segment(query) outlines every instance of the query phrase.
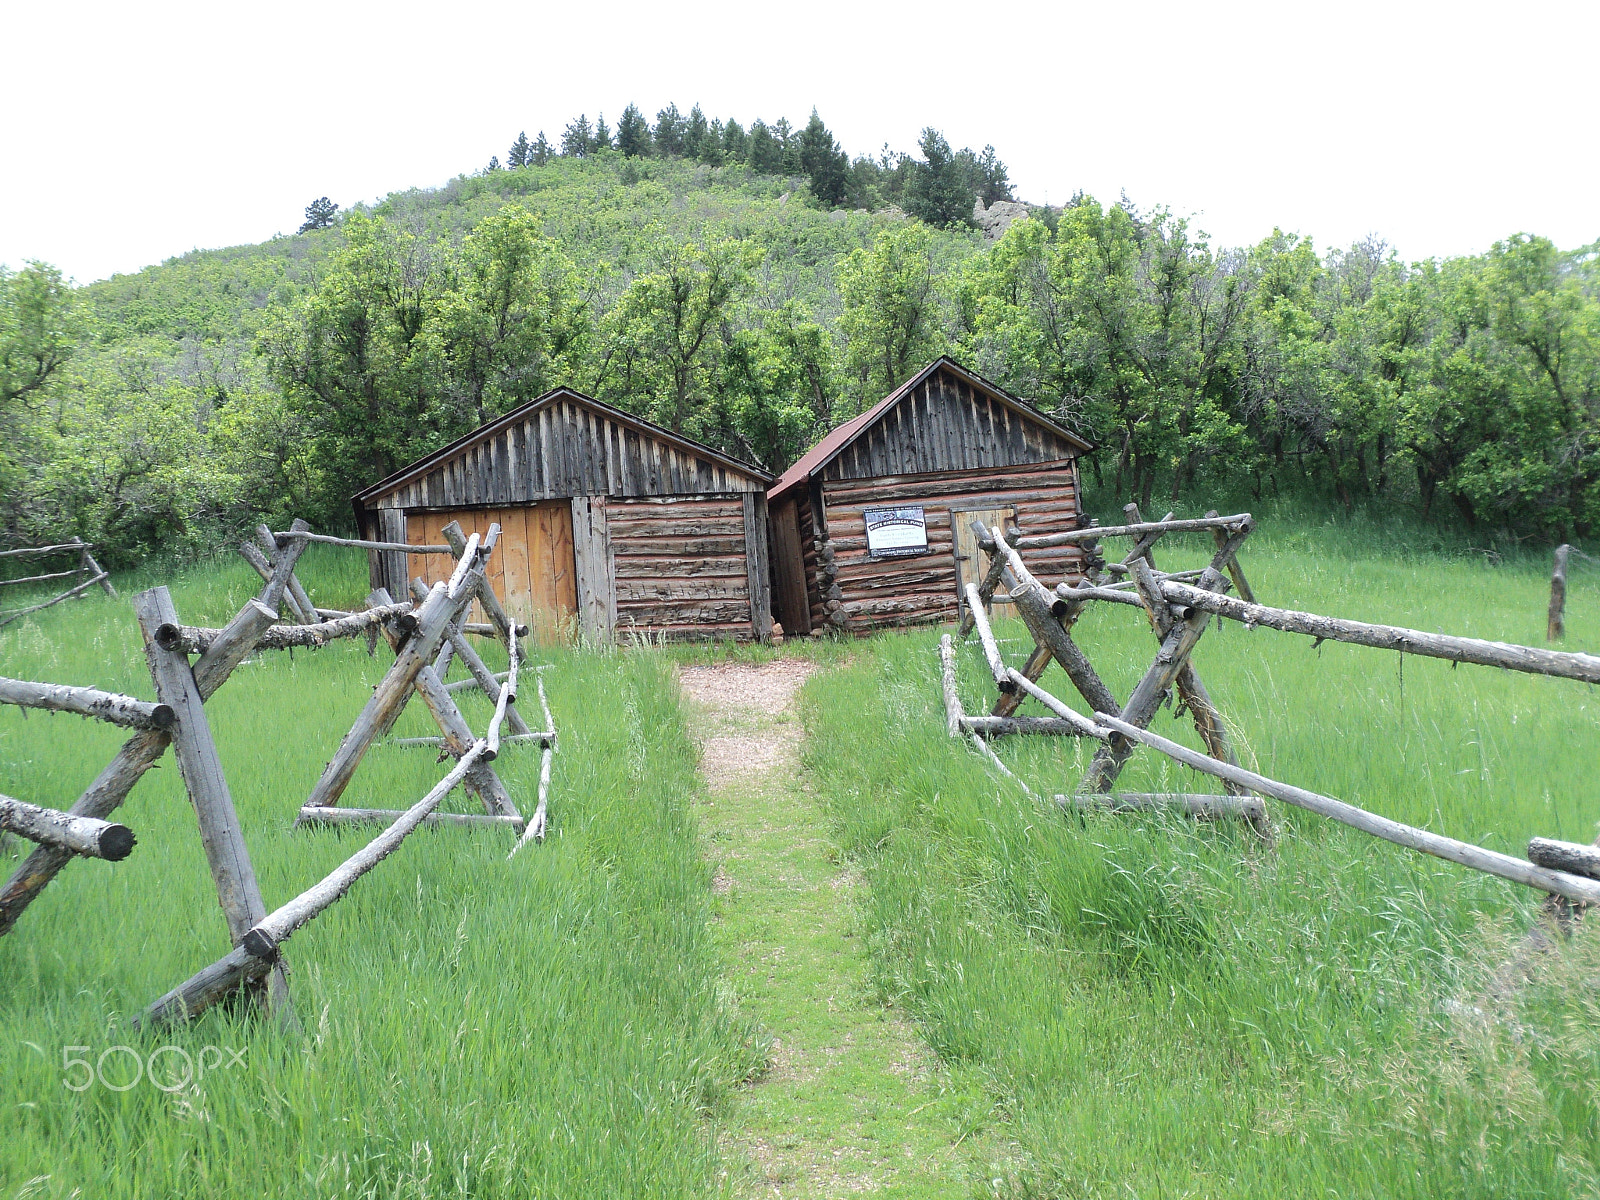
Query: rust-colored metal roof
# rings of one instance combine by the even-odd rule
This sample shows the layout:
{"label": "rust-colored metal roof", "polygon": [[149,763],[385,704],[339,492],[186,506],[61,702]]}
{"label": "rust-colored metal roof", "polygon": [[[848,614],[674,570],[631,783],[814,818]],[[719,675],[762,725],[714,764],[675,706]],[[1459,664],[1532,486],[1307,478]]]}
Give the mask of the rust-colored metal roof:
{"label": "rust-colored metal roof", "polygon": [[786,471],[768,491],[769,502],[817,473],[886,412],[938,370],[943,369],[1016,411],[1022,416],[1079,445],[1084,453],[1093,450],[1091,444],[1047,417],[1032,406],[965,368],[947,356],[941,356],[869,409],[832,430]]}

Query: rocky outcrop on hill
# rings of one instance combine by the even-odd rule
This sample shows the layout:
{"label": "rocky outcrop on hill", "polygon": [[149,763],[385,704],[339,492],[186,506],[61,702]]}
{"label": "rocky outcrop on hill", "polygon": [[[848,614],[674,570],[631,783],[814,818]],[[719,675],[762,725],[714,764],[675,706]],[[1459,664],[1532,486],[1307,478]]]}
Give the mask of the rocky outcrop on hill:
{"label": "rocky outcrop on hill", "polygon": [[975,203],[972,220],[984,234],[987,241],[998,241],[1013,222],[1029,215],[1035,207],[1019,201],[999,200],[986,208],[980,198]]}

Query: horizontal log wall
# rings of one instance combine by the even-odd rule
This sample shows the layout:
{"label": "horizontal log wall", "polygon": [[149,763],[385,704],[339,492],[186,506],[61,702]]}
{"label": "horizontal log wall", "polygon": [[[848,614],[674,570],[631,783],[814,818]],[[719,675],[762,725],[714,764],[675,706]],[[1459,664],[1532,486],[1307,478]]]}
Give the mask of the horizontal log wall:
{"label": "horizontal log wall", "polygon": [[673,497],[613,498],[606,504],[616,592],[616,628],[618,637],[645,636],[670,640],[751,639],[751,606],[746,553],[744,501],[738,491],[719,494]]}
{"label": "horizontal log wall", "polygon": [[[840,480],[822,484],[827,536],[821,547],[808,553],[807,574],[823,585],[831,552],[834,585],[844,626],[854,631],[925,622],[954,621],[959,614],[950,510],[1015,506],[1018,527],[1025,533],[1047,533],[1076,525],[1079,513],[1073,462],[1068,460],[1055,463],[954,472],[922,477],[895,476],[865,481]],[[873,561],[867,554],[864,508],[916,504],[925,508],[930,553],[921,556]],[[1047,583],[1076,582],[1081,575],[1082,551],[1074,545],[1031,554],[1029,567]],[[819,622],[827,617],[827,596],[820,588],[812,617]],[[968,519],[958,510],[956,520]]]}
{"label": "horizontal log wall", "polygon": [[693,453],[681,445],[659,439],[620,418],[589,407],[569,396],[560,396],[518,420],[466,446],[424,472],[367,501],[374,508],[411,510],[510,505],[577,496],[664,496],[691,493],[764,492],[767,484],[759,477]]}

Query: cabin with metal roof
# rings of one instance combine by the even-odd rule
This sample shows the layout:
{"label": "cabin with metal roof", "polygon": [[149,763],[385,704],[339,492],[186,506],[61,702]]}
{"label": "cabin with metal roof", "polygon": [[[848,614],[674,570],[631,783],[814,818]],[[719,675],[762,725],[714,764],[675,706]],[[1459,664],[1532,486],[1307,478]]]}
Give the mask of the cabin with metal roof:
{"label": "cabin with metal roof", "polygon": [[[503,532],[491,565],[492,583],[505,608],[546,644],[580,632],[599,641],[638,635],[666,640],[768,639],[771,628],[766,498],[772,475],[660,426],[563,386],[529,402],[359,492],[352,500],[363,537],[412,545],[442,545],[444,527],[455,520],[469,536],[498,522]],[[407,594],[410,580],[447,578],[453,562],[446,556],[374,551],[371,557],[372,582],[398,598]]]}
{"label": "cabin with metal roof", "polygon": [[[1082,526],[1077,458],[1093,447],[1022,400],[942,356],[870,409],[835,429],[780,477],[767,496],[770,517],[774,614],[788,634],[830,629],[863,632],[886,626],[955,620],[960,612],[962,586],[969,579],[980,580],[987,567],[970,529],[972,521],[1042,533]],[[1049,582],[1076,581],[1082,570],[1082,549],[1071,545],[1030,557],[1030,567]]]}

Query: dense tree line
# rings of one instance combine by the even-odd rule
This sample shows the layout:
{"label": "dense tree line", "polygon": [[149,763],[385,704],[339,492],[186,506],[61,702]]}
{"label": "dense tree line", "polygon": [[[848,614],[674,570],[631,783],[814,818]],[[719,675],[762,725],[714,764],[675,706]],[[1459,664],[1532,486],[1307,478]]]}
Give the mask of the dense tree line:
{"label": "dense tree line", "polygon": [[[660,156],[659,130],[631,114],[617,126],[612,150],[463,178],[449,188],[327,218],[331,226],[256,248],[189,256],[131,278],[77,290],[39,263],[0,275],[0,513],[11,542],[75,533],[109,544],[119,562],[162,547],[202,548],[259,519],[305,515],[332,529],[348,525],[350,493],[482,422],[564,382],[775,471],[943,351],[1076,426],[1100,446],[1087,470],[1118,497],[1207,497],[1222,487],[1324,496],[1333,504],[1408,504],[1436,520],[1541,537],[1591,536],[1600,522],[1600,309],[1596,246],[1563,252],[1543,238],[1517,234],[1481,255],[1405,265],[1377,241],[1319,254],[1308,239],[1275,231],[1253,247],[1218,248],[1173,214],[1081,196],[1061,210],[1034,209],[997,239],[888,212],[834,210],[788,177],[717,167],[707,190],[702,162]],[[650,158],[615,149],[625,128],[650,139]]]}
{"label": "dense tree line", "polygon": [[[891,204],[932,225],[950,226],[970,223],[975,200],[987,205],[1014,198],[1008,172],[991,144],[980,153],[967,148],[954,152],[941,132],[928,126],[919,137],[920,159],[885,147],[876,158],[859,156],[852,161],[814,108],[805,126],[796,128],[784,117],[770,126],[758,117],[747,131],[738,120],[708,119],[697,103],[685,117],[673,103],[658,112],[653,126],[636,104],[627,105],[613,132],[602,113],[592,125],[583,113],[567,125],[554,148],[541,130],[533,143],[521,131],[507,153],[508,168],[541,167],[556,157],[583,158],[614,152],[629,159],[685,159],[710,167],[743,166],[760,175],[804,176],[813,197],[826,207],[873,208]],[[500,169],[497,156],[489,169]]]}
{"label": "dense tree line", "polygon": [[959,283],[959,345],[974,362],[1023,394],[1047,397],[1092,429],[1105,448],[1093,465],[1148,501],[1159,477],[1175,497],[1204,475],[1244,477],[1257,493],[1311,485],[1350,506],[1359,498],[1417,494],[1424,516],[1447,503],[1465,522],[1561,536],[1592,531],[1600,522],[1600,303],[1596,245],[1565,254],[1544,238],[1517,234],[1484,254],[1407,266],[1373,240],[1319,257],[1308,239],[1275,232],[1255,246],[1218,252],[1179,218],[1081,199],[1053,224],[1034,220],[1014,225],[993,252],[973,261]]}

